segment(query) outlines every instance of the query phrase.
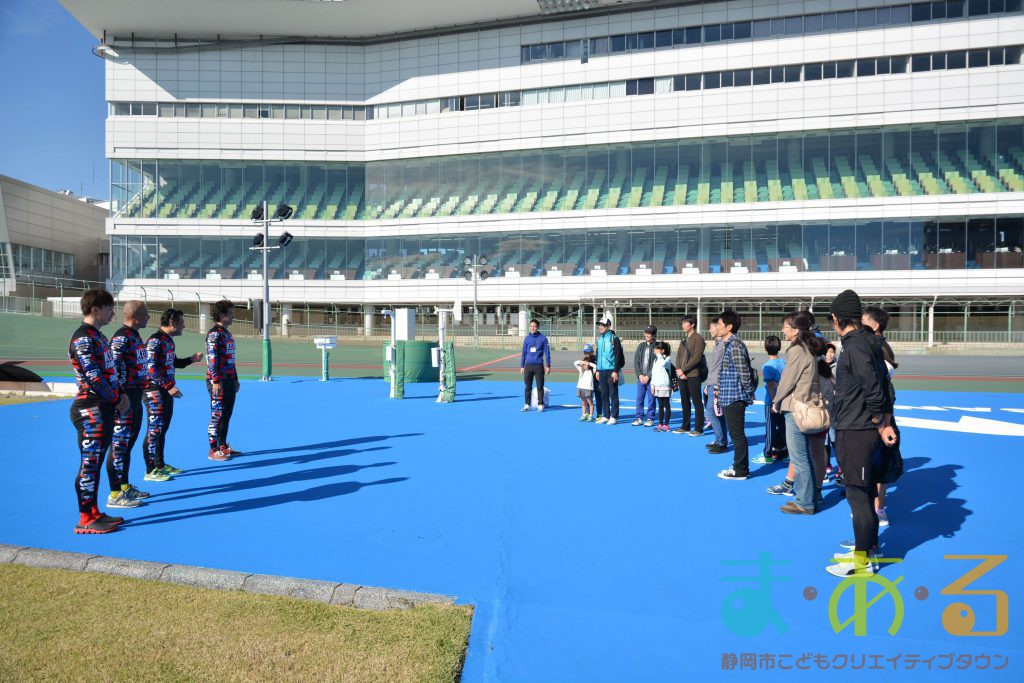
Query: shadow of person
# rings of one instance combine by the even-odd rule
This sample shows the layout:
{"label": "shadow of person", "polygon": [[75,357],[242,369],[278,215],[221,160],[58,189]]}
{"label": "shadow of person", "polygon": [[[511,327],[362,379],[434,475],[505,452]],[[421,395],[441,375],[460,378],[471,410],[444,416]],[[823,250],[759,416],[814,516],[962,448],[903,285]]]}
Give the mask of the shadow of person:
{"label": "shadow of person", "polygon": [[957,471],[963,469],[961,465],[947,464],[934,467],[924,467],[932,459],[924,457],[913,457],[904,459],[904,473],[896,483],[889,485],[886,498],[886,509],[892,522],[891,526],[883,528],[880,538],[881,549],[887,557],[906,558],[908,554],[928,541],[941,537],[953,538],[973,512],[965,507],[966,499],[949,497],[959,487],[955,481]]}
{"label": "shadow of person", "polygon": [[424,433],[406,433],[402,434],[379,435],[356,437],[334,441],[272,449],[248,451],[239,456],[235,456],[235,459],[262,455],[311,450],[319,450],[352,446],[395,438],[401,438],[419,436],[423,437]]}
{"label": "shadow of person", "polygon": [[[159,497],[151,496],[149,500],[161,503],[183,500],[200,496],[239,491],[243,491],[284,484],[328,478],[353,474],[364,469],[388,466],[396,464],[394,461],[374,463],[369,465],[340,465],[291,471],[277,475],[260,478],[229,482],[221,484],[193,488],[166,494]],[[385,450],[382,448],[373,450]]]}
{"label": "shadow of person", "polygon": [[[345,449],[302,454],[268,459],[261,459],[237,462],[233,459],[224,464],[194,469],[179,475],[175,475],[175,479],[217,472],[229,472],[241,470],[287,464],[294,464],[301,465],[361,453],[391,449],[391,446],[377,446],[363,449]],[[155,499],[160,493],[153,496]]]}
{"label": "shadow of person", "polygon": [[127,520],[122,526],[129,528],[179,521],[199,517],[237,513],[295,502],[312,502],[355,493],[364,488],[371,486],[393,484],[408,480],[408,477],[396,477],[369,482],[338,482],[303,490],[260,497],[150,515]]}

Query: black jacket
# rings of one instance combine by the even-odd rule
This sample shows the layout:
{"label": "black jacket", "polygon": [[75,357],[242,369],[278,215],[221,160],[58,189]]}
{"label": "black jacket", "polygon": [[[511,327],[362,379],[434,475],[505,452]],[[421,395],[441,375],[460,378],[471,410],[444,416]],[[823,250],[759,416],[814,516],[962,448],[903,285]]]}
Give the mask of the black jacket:
{"label": "black jacket", "polygon": [[882,356],[880,343],[872,333],[859,327],[841,338],[842,348],[838,358],[835,381],[835,393],[832,403],[832,419],[836,430],[866,430],[877,428],[871,421],[872,416],[892,412],[892,391]]}
{"label": "black jacket", "polygon": [[[634,370],[636,375],[650,376],[654,358],[654,354],[653,347],[655,342],[648,343],[646,340],[641,342],[637,347],[634,356]],[[645,350],[648,350],[648,358],[645,365],[643,359]]]}

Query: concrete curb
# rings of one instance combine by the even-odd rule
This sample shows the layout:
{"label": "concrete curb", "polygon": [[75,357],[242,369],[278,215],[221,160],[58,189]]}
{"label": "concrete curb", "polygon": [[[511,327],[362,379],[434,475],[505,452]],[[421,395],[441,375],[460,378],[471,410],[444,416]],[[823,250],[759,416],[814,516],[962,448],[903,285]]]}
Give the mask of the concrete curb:
{"label": "concrete curb", "polygon": [[448,596],[342,583],[222,570],[186,565],[169,564],[109,557],[100,555],[0,544],[0,564],[19,564],[28,566],[103,573],[139,579],[154,580],[212,590],[238,590],[254,594],[283,596],[329,604],[378,611],[410,608],[422,604],[454,604],[455,597]]}

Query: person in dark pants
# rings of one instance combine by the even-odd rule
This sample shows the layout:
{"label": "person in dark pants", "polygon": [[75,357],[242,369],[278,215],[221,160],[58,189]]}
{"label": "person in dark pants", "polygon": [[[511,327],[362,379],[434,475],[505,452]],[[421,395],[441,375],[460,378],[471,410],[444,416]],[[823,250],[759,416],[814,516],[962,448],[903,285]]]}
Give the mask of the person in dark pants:
{"label": "person in dark pants", "polygon": [[114,311],[114,301],[110,293],[102,289],[88,290],[81,298],[82,323],[72,336],[69,345],[69,356],[78,390],[70,409],[70,419],[76,430],[76,441],[80,454],[80,464],[75,479],[75,488],[80,518],[73,531],[77,534],[104,534],[115,530],[124,520],[120,517],[114,517],[98,512],[97,493],[103,459],[112,441],[115,412],[128,410],[129,399],[121,390],[118,380],[117,370],[109,344],[99,329],[111,321]]}
{"label": "person in dark pants", "polygon": [[880,347],[872,333],[861,325],[862,307],[859,296],[851,290],[844,290],[830,304],[830,315],[833,328],[840,337],[842,345],[836,368],[835,391],[831,406],[836,435],[837,457],[843,472],[847,499],[851,509],[854,535],[853,549],[849,553],[836,554],[834,563],[825,568],[829,573],[841,577],[878,571],[874,559],[877,554],[879,521],[874,504],[882,446],[895,446],[898,438],[890,422],[893,405],[890,399],[889,381]]}
{"label": "person in dark pants", "polygon": [[[895,405],[895,392],[892,382],[892,378],[898,366],[892,349],[884,335],[890,319],[889,313],[880,307],[866,307],[862,315],[862,324],[873,333],[880,346],[883,360],[886,365],[887,376],[889,377],[890,401]],[[875,507],[880,527],[889,526],[890,522],[886,508],[886,495],[888,482],[883,476],[877,483],[877,497],[875,501]],[[891,459],[902,458],[899,442],[900,432],[894,415],[889,422],[897,436],[897,444],[883,448],[882,459],[882,473],[888,471],[888,464]]]}
{"label": "person in dark pants", "polygon": [[185,471],[165,463],[164,458],[164,444],[173,414],[174,399],[184,397],[175,380],[175,371],[202,360],[202,354],[198,353],[183,359],[177,358],[173,337],[179,336],[184,328],[183,311],[171,308],[162,313],[160,329],[148,338],[146,343],[147,359],[147,386],[144,395],[148,415],[146,436],[143,449],[147,467],[146,481],[163,482]]}
{"label": "person in dark pants", "polygon": [[148,325],[149,313],[145,303],[135,299],[124,304],[124,324],[111,338],[111,347],[121,387],[130,400],[127,411],[117,411],[114,423],[114,433],[109,462],[114,472],[110,479],[111,492],[106,507],[126,508],[138,507],[149,494],[138,489],[129,483],[131,453],[140,434],[144,419],[143,406],[143,394],[147,379],[146,368],[146,348],[138,331]]}
{"label": "person in dark pants", "polygon": [[524,339],[521,356],[521,366],[520,371],[524,378],[525,383],[523,412],[529,412],[531,404],[531,397],[534,381],[536,379],[537,391],[538,412],[544,412],[544,387],[545,375],[551,372],[551,362],[550,347],[546,336],[539,332],[539,321],[534,319],[530,321],[530,332]]}
{"label": "person in dark pants", "polygon": [[206,354],[207,370],[206,381],[211,400],[211,418],[208,429],[208,435],[210,447],[209,460],[224,461],[242,453],[231,448],[227,441],[227,436],[237,393],[240,387],[235,362],[235,342],[228,328],[233,323],[233,304],[227,300],[221,300],[214,304],[212,312],[215,324],[207,333],[206,342]]}
{"label": "person in dark pants", "polygon": [[619,412],[618,384],[620,373],[625,362],[621,341],[612,329],[612,320],[606,316],[597,322],[599,336],[597,342],[597,368],[601,403],[597,412],[601,414],[596,423],[613,425],[617,423]]}
{"label": "person in dark pants", "polygon": [[651,324],[644,329],[644,341],[637,346],[634,356],[634,371],[637,376],[637,388],[635,406],[635,418],[631,426],[643,426],[652,427],[655,414],[656,404],[650,380],[652,368],[655,358],[654,349],[656,342],[657,328]]}
{"label": "person in dark pants", "polygon": [[[681,426],[674,433],[686,433],[691,436],[703,436],[705,420],[703,398],[701,394],[701,385],[708,375],[708,368],[704,355],[707,343],[697,330],[697,318],[692,315],[686,315],[681,324],[683,336],[676,354],[676,374],[679,379],[682,420]],[[692,430],[690,426],[691,403],[693,404],[694,420]]]}
{"label": "person in dark pants", "polygon": [[748,351],[744,343],[736,336],[741,324],[741,317],[733,311],[724,311],[719,318],[723,349],[722,363],[715,394],[721,406],[729,434],[733,440],[734,456],[733,468],[720,471],[717,476],[725,480],[746,480],[749,475],[749,461],[748,444],[745,434],[745,408],[753,403],[756,386],[756,377],[753,372]]}

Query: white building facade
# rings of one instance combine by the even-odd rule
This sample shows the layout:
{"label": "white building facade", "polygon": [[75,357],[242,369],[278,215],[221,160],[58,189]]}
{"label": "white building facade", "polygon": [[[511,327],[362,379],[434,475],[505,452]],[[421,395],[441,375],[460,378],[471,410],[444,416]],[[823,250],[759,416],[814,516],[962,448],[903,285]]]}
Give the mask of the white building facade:
{"label": "white building facade", "polygon": [[[590,8],[546,15],[531,1],[473,3],[472,13],[453,2],[430,3],[435,15],[408,2],[379,1],[357,15],[348,2],[266,2],[176,3],[180,11],[166,17],[152,0],[118,16],[88,0],[63,2],[106,45],[106,152],[111,164],[113,212],[108,220],[112,284],[130,297],[142,287],[184,300],[261,297],[261,256],[249,249],[255,229],[249,214],[261,201],[294,206],[294,217],[272,229],[271,239],[286,229],[295,239],[271,258],[271,300],[284,303],[430,305],[472,301],[473,284],[463,279],[465,257],[487,257],[489,278],[477,284],[481,304],[554,305],[613,300],[782,300],[826,298],[849,286],[874,299],[1009,298],[1024,294],[1024,18],[1020,0],[649,3],[592,3]],[[233,21],[221,16],[226,5],[239,14]]]}

